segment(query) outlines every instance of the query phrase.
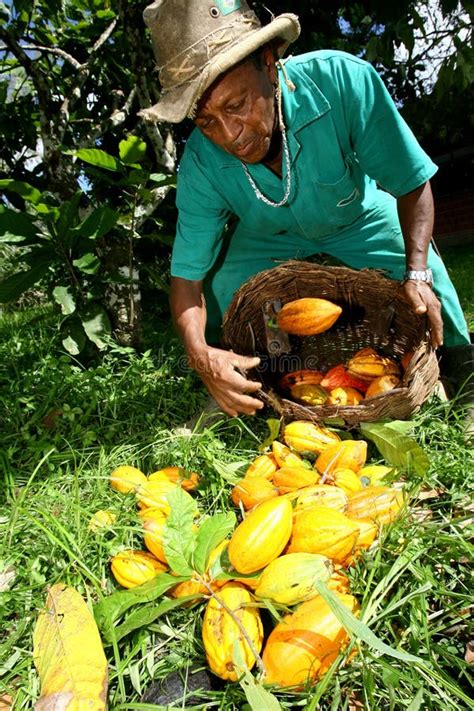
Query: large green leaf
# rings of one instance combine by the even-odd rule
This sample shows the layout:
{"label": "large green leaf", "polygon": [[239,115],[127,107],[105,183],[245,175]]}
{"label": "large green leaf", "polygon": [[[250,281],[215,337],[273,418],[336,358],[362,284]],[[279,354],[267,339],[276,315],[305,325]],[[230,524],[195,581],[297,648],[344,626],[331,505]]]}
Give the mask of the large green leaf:
{"label": "large green leaf", "polygon": [[392,427],[382,424],[361,423],[361,431],[368,439],[372,440],[388,464],[407,471],[412,471],[421,476],[425,474],[429,466],[429,461],[427,456],[418,444],[415,439]]}
{"label": "large green leaf", "polygon": [[70,315],[75,311],[76,307],[74,297],[69,286],[56,286],[53,291],[53,297],[57,303],[61,306],[61,310],[64,315]]}
{"label": "large green leaf", "polygon": [[106,205],[95,209],[88,216],[88,217],[75,228],[74,232],[83,237],[90,239],[97,239],[102,237],[108,233],[115,225],[119,217],[119,213]]}
{"label": "large green leaf", "polygon": [[65,320],[61,326],[61,336],[63,347],[72,355],[78,355],[83,349],[86,343],[86,336],[80,320],[78,317],[73,316]]}
{"label": "large green leaf", "polygon": [[134,630],[142,627],[146,628],[162,615],[177,607],[181,606],[186,602],[192,600],[194,596],[187,596],[183,598],[173,599],[167,599],[161,602],[157,606],[155,603],[144,606],[140,605],[128,615],[124,622],[115,628],[113,634],[116,641],[120,641],[124,637]]}
{"label": "large green leaf", "polygon": [[2,242],[19,242],[26,238],[32,238],[36,237],[38,230],[34,223],[36,218],[26,213],[0,206],[0,233]]}
{"label": "large green leaf", "polygon": [[82,325],[87,336],[100,350],[104,349],[106,346],[105,338],[111,333],[111,326],[109,318],[104,308],[98,304],[91,304],[81,315],[81,319]]}
{"label": "large green leaf", "polygon": [[5,303],[17,300],[23,293],[40,281],[42,277],[47,273],[49,263],[41,263],[26,271],[18,272],[4,279],[0,284],[0,303]]}
{"label": "large green leaf", "polygon": [[192,557],[194,570],[202,574],[206,572],[209,560],[209,556],[213,549],[217,546],[234,530],[236,523],[236,516],[232,511],[225,513],[218,513],[205,520],[200,526],[196,539],[196,546]]}
{"label": "large green leaf", "polygon": [[40,191],[26,182],[10,179],[2,179],[0,182],[0,190],[9,190],[18,194],[26,201],[34,204],[38,203],[41,197]]}
{"label": "large green leaf", "polygon": [[252,711],[282,711],[282,707],[276,697],[267,690],[260,684],[257,683],[247,667],[246,667],[242,652],[236,639],[233,648],[233,659],[237,672],[240,676],[239,682],[246,696],[249,705]]}
{"label": "large green leaf", "polygon": [[144,158],[147,148],[146,144],[140,137],[131,135],[126,139],[119,142],[119,152],[120,158],[124,163],[128,165],[140,162]]}
{"label": "large green leaf", "polygon": [[75,155],[86,163],[114,172],[120,172],[122,169],[121,163],[113,156],[100,149],[84,149],[76,150]]}
{"label": "large green leaf", "polygon": [[100,259],[94,254],[89,252],[76,259],[72,262],[75,267],[81,271],[86,274],[93,274],[97,272],[101,265]]}
{"label": "large green leaf", "polygon": [[264,452],[267,448],[271,446],[272,442],[278,438],[280,431],[281,423],[281,419],[270,418],[265,421],[269,430],[269,434],[265,440],[259,445],[258,450],[260,452]]}
{"label": "large green leaf", "polygon": [[180,486],[167,493],[167,500],[171,507],[171,512],[166,521],[163,534],[163,546],[166,558],[172,571],[179,575],[190,576],[193,571],[192,558],[196,541],[196,535],[193,530],[193,523],[197,509],[196,504],[190,495],[183,491]]}

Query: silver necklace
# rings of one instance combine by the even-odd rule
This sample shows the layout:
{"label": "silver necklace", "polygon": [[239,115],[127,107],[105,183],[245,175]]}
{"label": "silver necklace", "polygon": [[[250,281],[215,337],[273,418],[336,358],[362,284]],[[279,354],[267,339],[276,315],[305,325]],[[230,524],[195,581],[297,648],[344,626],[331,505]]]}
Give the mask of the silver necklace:
{"label": "silver necklace", "polygon": [[257,198],[266,204],[273,207],[281,207],[287,203],[291,192],[292,185],[291,181],[290,156],[286,132],[283,117],[282,108],[281,91],[279,85],[276,90],[276,101],[278,110],[279,124],[282,137],[282,144],[284,164],[284,170],[286,170],[285,189],[283,197],[280,202],[274,202],[262,193],[249,171],[246,164],[241,160],[241,164],[245,174]]}

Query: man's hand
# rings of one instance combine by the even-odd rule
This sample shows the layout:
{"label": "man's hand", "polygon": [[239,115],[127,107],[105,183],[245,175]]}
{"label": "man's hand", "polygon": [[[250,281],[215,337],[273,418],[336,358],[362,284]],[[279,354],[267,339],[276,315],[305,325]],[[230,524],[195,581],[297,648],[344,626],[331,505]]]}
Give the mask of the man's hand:
{"label": "man's hand", "polygon": [[419,315],[427,314],[431,330],[431,341],[433,348],[437,348],[443,344],[443,323],[441,315],[441,305],[435,294],[429,284],[421,281],[408,280],[403,283],[403,289],[405,294],[412,306],[414,312]]}
{"label": "man's hand", "polygon": [[261,383],[248,380],[236,370],[244,371],[256,367],[261,360],[257,357],[248,357],[235,354],[235,353],[208,346],[198,354],[190,358],[190,365],[197,373],[214,399],[225,413],[231,416],[236,416],[240,413],[252,415],[264,406],[261,401],[246,394],[256,392],[261,388]]}

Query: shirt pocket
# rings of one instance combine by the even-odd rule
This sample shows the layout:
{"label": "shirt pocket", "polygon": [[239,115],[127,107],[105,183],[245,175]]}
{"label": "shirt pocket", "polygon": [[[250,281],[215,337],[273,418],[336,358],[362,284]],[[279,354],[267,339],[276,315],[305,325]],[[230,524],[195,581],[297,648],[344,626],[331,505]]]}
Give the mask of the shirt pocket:
{"label": "shirt pocket", "polygon": [[326,223],[331,226],[342,227],[350,224],[362,214],[363,210],[362,204],[363,194],[354,177],[354,169],[348,156],[345,160],[345,171],[342,177],[334,183],[329,183],[318,181],[313,181],[313,187],[316,193],[316,198],[318,203],[321,207]]}

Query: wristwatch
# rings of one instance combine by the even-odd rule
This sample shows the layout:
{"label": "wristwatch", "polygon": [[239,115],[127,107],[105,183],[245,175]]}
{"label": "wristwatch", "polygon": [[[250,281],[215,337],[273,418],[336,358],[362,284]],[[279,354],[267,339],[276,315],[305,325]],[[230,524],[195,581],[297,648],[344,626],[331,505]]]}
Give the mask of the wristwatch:
{"label": "wristwatch", "polygon": [[410,280],[417,281],[421,281],[431,285],[433,284],[433,277],[432,270],[428,268],[429,269],[423,270],[407,270],[404,275],[404,281]]}

